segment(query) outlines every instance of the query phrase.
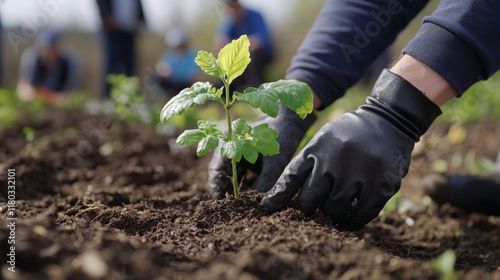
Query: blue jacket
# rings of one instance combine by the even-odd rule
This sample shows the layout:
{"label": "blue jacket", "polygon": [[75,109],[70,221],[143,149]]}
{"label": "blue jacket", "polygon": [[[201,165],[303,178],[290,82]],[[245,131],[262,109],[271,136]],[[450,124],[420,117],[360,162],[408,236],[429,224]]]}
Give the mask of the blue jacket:
{"label": "blue jacket", "polygon": [[250,36],[257,36],[262,44],[262,48],[264,52],[269,58],[273,58],[273,49],[272,42],[268,28],[261,14],[256,11],[248,9],[245,9],[245,17],[241,23],[235,22],[233,18],[229,16],[225,18],[221,23],[219,30],[219,34],[226,37],[230,40],[238,39],[241,35],[246,34]]}
{"label": "blue jacket", "polygon": [[[398,34],[425,5],[428,0],[328,0],[302,44],[287,73],[287,78],[303,80],[309,84],[327,106],[343,95],[347,89],[357,82],[379,54],[393,42]],[[407,53],[422,61],[444,77],[461,95],[474,83],[488,78],[500,68],[500,0],[442,0],[435,12],[430,16],[425,17],[421,28],[413,40],[403,49],[403,53]]]}

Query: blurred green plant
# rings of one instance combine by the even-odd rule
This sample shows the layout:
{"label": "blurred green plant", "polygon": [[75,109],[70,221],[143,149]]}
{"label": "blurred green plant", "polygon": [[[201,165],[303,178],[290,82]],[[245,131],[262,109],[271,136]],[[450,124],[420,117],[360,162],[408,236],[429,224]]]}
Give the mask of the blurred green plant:
{"label": "blurred green plant", "polygon": [[438,120],[448,122],[457,122],[461,123],[482,121],[489,118],[492,119],[500,119],[500,71],[487,80],[478,82],[475,84],[464,93],[462,97],[453,99],[442,106],[443,115],[438,118]]}
{"label": "blurred green plant", "polygon": [[23,134],[28,142],[30,142],[34,140],[36,135],[36,131],[33,128],[26,126],[22,129]]}
{"label": "blurred green plant", "polygon": [[131,125],[140,122],[146,124],[151,124],[154,118],[154,114],[146,104],[145,106],[144,98],[140,89],[140,79],[134,76],[130,77],[123,74],[116,75],[114,74],[110,74],[106,78],[110,85],[110,97],[113,102],[113,115],[111,127],[111,132],[113,136],[113,140],[105,143],[99,147],[100,155],[107,156],[121,147],[122,130],[121,129],[122,122],[128,125]]}
{"label": "blurred green plant", "polygon": [[448,249],[443,253],[435,259],[430,262],[430,264],[431,268],[440,274],[442,280],[453,280],[457,279],[457,273],[456,273],[454,268],[456,260],[456,255],[454,251],[450,249]]}
{"label": "blurred green plant", "polygon": [[123,74],[117,75],[111,74],[106,77],[110,85],[110,95],[111,99],[114,103],[114,108],[113,113],[116,121],[123,121],[128,124],[132,124],[140,120],[141,116],[138,109],[144,104],[144,99],[142,94],[139,89],[140,85],[140,81],[138,77],[129,77]]}
{"label": "blurred green plant", "polygon": [[61,108],[68,109],[77,109],[81,108],[91,99],[91,95],[87,92],[82,90],[75,90],[77,91],[73,91],[66,96],[62,101],[60,105]]}
{"label": "blurred green plant", "polygon": [[424,209],[435,207],[436,205],[429,196],[425,196],[419,199],[409,198],[402,195],[399,191],[397,194],[391,197],[379,214],[383,216],[390,217],[393,215],[397,215],[404,219],[405,223],[410,226],[414,226],[415,220],[408,215],[409,212],[421,212],[426,210]]}
{"label": "blurred green plant", "polygon": [[495,167],[495,162],[487,158],[479,157],[478,159],[476,152],[473,150],[471,150],[466,153],[461,152],[457,152],[452,155],[450,162],[451,167],[456,168],[464,168],[471,174],[493,174]]}
{"label": "blurred green plant", "polygon": [[15,90],[2,88],[0,91],[0,130],[11,127],[15,123],[22,117],[27,117],[31,119],[35,119],[39,118],[45,107],[43,101],[39,99],[34,100],[29,102],[24,102],[19,99]]}

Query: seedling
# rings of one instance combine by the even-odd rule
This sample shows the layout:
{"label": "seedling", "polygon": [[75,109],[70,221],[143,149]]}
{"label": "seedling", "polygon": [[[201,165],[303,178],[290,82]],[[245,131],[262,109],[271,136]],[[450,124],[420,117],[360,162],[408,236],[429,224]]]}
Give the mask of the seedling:
{"label": "seedling", "polygon": [[[224,86],[217,90],[210,82],[197,82],[190,88],[184,89],[164,106],[161,113],[161,120],[165,121],[176,115],[181,115],[188,109],[198,105],[204,105],[208,100],[219,102],[225,108],[227,124],[227,136],[213,124],[203,120],[198,121],[198,129],[184,131],[177,139],[176,144],[188,146],[197,145],[197,155],[202,156],[207,154],[209,150],[217,148],[222,140],[221,155],[231,160],[233,189],[235,197],[239,199],[238,182],[236,164],[243,158],[251,163],[255,163],[259,154],[267,156],[279,154],[278,131],[272,129],[265,123],[252,127],[243,119],[238,119],[232,122],[230,114],[232,106],[238,101],[249,103],[253,107],[258,108],[264,113],[272,117],[277,117],[279,109],[279,101],[283,105],[296,112],[301,118],[305,118],[313,110],[313,96],[307,84],[294,80],[282,80],[275,82],[263,84],[258,88],[248,88],[241,93],[235,91],[231,97],[229,88],[234,79],[242,75],[251,60],[249,51],[250,41],[246,35],[242,35],[239,39],[233,41],[220,50],[217,60],[212,54],[205,51],[199,51],[195,61],[206,74],[221,79]],[[221,97],[225,91],[225,98]]]}
{"label": "seedling", "polygon": [[124,121],[129,124],[135,123],[140,117],[137,108],[144,104],[144,100],[142,94],[139,90],[140,81],[138,77],[128,77],[124,74],[116,75],[107,75],[107,81],[111,84],[110,93],[111,100],[114,102],[114,108],[113,113],[116,121]]}
{"label": "seedling", "polygon": [[454,251],[450,249],[448,249],[443,253],[435,259],[430,262],[430,266],[437,272],[441,275],[441,279],[444,280],[453,280],[457,279],[457,273],[456,273],[454,268],[456,260],[456,255]]}
{"label": "seedling", "polygon": [[140,81],[138,77],[128,77],[123,74],[117,75],[111,74],[107,76],[107,80],[110,84],[110,97],[113,102],[113,117],[111,127],[111,131],[115,140],[110,142],[104,143],[99,149],[100,155],[107,156],[120,147],[121,131],[121,123],[124,122],[127,124],[133,124],[139,121],[145,124],[151,123],[153,119],[153,115],[150,111],[149,107],[145,105],[143,96],[140,90]]}
{"label": "seedling", "polygon": [[25,137],[26,141],[30,142],[34,140],[36,135],[36,131],[33,128],[26,126],[24,127],[23,127],[22,131]]}

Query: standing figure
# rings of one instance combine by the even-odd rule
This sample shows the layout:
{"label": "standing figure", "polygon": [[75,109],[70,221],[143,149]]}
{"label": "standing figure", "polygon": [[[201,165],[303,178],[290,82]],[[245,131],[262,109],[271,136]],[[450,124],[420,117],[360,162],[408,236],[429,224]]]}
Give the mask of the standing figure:
{"label": "standing figure", "polygon": [[104,93],[105,97],[109,97],[109,90],[110,86],[105,79],[108,74],[124,74],[128,76],[132,75],[134,71],[136,57],[135,38],[140,25],[145,22],[144,13],[140,0],[97,0],[98,5],[102,22],[102,33],[104,56]]}

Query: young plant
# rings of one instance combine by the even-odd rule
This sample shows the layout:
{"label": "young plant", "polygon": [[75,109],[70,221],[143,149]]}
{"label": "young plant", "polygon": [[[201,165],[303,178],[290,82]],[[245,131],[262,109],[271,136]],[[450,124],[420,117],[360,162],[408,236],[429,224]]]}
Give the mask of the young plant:
{"label": "young plant", "polygon": [[450,249],[448,249],[443,253],[435,259],[430,262],[430,266],[437,272],[441,275],[441,279],[444,280],[453,280],[457,279],[457,274],[454,268],[456,260],[456,255],[454,251]]}
{"label": "young plant", "polygon": [[139,89],[140,81],[138,77],[128,77],[124,74],[116,75],[111,74],[107,76],[107,80],[110,84],[110,97],[114,104],[113,114],[116,122],[123,121],[129,124],[134,123],[140,119],[140,116],[137,109],[144,104],[143,96]]}
{"label": "young plant", "polygon": [[[198,129],[188,130],[182,133],[177,139],[177,144],[186,146],[197,145],[197,156],[204,156],[209,150],[217,148],[222,140],[221,155],[231,160],[233,189],[235,197],[239,199],[238,182],[236,164],[243,158],[251,163],[255,163],[259,154],[267,156],[279,154],[278,131],[272,129],[265,123],[252,127],[243,119],[238,119],[232,122],[230,112],[236,101],[246,102],[272,117],[277,117],[279,109],[279,101],[284,106],[296,112],[301,118],[305,118],[313,110],[313,96],[307,84],[294,80],[282,80],[275,82],[263,84],[258,88],[248,88],[241,93],[237,92],[230,94],[230,86],[234,79],[242,75],[251,60],[249,51],[250,41],[246,35],[242,35],[239,39],[233,41],[220,50],[217,60],[212,54],[205,51],[199,51],[195,61],[206,74],[221,79],[224,87],[217,89],[208,82],[197,82],[190,88],[186,88],[168,102],[161,111],[161,121],[169,120],[172,116],[183,114],[186,110],[195,106],[204,104],[208,101],[217,101],[225,108],[227,124],[227,136],[213,124],[203,120],[198,121]],[[221,97],[225,91],[225,98]]]}
{"label": "young plant", "polygon": [[142,106],[144,105],[144,101],[143,96],[139,89],[140,81],[138,77],[128,77],[123,74],[118,75],[110,74],[106,78],[110,85],[110,97],[113,102],[113,116],[111,126],[111,130],[114,140],[109,142],[107,142],[100,146],[99,153],[104,156],[107,156],[117,149],[121,147],[121,123],[124,122],[129,125],[135,123],[141,119]]}

